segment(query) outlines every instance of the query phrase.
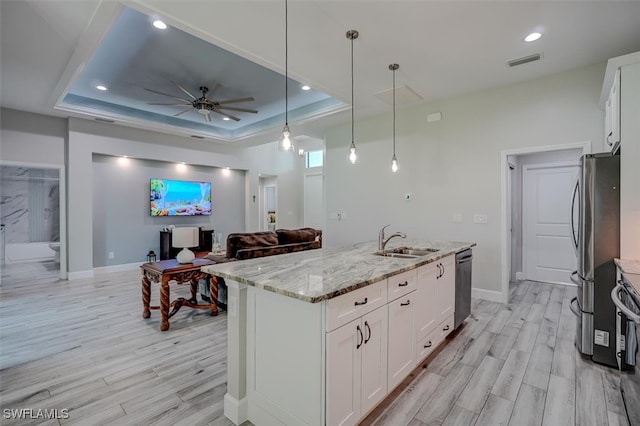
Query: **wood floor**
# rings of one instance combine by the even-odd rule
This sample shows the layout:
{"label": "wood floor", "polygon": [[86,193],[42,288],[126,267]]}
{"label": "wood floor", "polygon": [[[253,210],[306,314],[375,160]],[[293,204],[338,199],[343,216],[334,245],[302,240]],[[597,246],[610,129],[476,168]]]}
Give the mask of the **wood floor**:
{"label": "wood floor", "polygon": [[[0,424],[161,425],[231,425],[223,415],[223,397],[226,391],[226,312],[211,318],[206,311],[183,309],[171,319],[171,330],[160,333],[159,311],[153,311],[150,320],[141,319],[140,275],[138,271],[104,274],[88,280],[58,281],[57,271],[52,263],[3,266],[0,288]],[[444,348],[431,358],[391,401],[386,403],[365,420],[365,424],[388,425],[625,425],[617,371],[583,360],[574,348],[575,320],[567,305],[575,289],[547,284],[524,282],[513,288],[510,303],[506,305],[479,300],[473,300],[472,315]],[[5,409],[29,409],[68,410],[68,418],[48,421],[36,419],[5,419]],[[173,285],[172,296],[189,294],[189,287]],[[152,289],[152,304],[157,304],[158,292],[155,285]]]}

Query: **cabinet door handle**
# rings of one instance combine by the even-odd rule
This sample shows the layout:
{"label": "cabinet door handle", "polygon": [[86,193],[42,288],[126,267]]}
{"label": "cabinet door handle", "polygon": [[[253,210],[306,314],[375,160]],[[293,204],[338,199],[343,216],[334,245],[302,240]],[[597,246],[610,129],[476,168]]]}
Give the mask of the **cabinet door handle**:
{"label": "cabinet door handle", "polygon": [[410,305],[410,300],[405,301],[407,302],[401,303],[400,302],[400,306],[406,306]]}
{"label": "cabinet door handle", "polygon": [[369,298],[365,297],[364,301],[360,302],[356,301],[354,304],[355,306],[364,305],[368,303],[368,299]]}
{"label": "cabinet door handle", "polygon": [[403,287],[408,286],[408,281],[404,281],[406,282],[400,283],[398,285],[399,287]]}
{"label": "cabinet door handle", "polygon": [[432,345],[432,341],[429,341],[425,346],[424,344],[424,348],[430,348]]}
{"label": "cabinet door handle", "polygon": [[357,330],[360,339],[356,349],[358,349],[362,346],[363,342],[363,334],[361,329],[359,325],[357,325]]}
{"label": "cabinet door handle", "polygon": [[369,325],[367,321],[365,321],[365,324],[366,330],[368,333],[368,337],[365,338],[364,343],[365,344],[369,343],[368,342],[371,338],[371,330]]}
{"label": "cabinet door handle", "polygon": [[448,331],[450,328],[449,324],[448,326],[447,324],[443,329],[443,331]]}

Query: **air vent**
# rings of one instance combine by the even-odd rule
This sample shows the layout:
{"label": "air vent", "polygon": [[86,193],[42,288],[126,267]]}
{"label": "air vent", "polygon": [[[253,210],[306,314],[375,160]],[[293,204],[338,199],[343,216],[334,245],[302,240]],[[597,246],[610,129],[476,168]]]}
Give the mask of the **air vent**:
{"label": "air vent", "polygon": [[195,135],[191,135],[192,138],[200,139],[204,139],[204,137],[203,136]]}
{"label": "air vent", "polygon": [[541,53],[538,53],[531,55],[509,61],[507,63],[509,67],[513,67],[540,60],[542,58],[542,54]]}
{"label": "air vent", "polygon": [[114,120],[98,117],[94,118],[95,121],[106,123],[115,123],[115,121]]}

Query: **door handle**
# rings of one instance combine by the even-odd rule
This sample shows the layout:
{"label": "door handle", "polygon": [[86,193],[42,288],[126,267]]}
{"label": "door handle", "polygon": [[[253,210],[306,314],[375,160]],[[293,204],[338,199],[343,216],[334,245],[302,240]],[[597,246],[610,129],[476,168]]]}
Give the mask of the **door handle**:
{"label": "door handle", "polygon": [[369,325],[367,321],[365,321],[365,325],[366,329],[368,332],[368,337],[365,338],[364,343],[365,344],[369,343],[368,342],[371,338],[371,330]]}
{"label": "door handle", "polygon": [[577,297],[575,297],[570,301],[569,306],[571,311],[578,317],[582,316],[581,315],[581,313],[577,311],[574,307],[574,301],[577,305]]}
{"label": "door handle", "polygon": [[358,344],[357,345],[356,349],[358,349],[362,346],[363,342],[363,334],[361,329],[359,325],[357,325],[357,331],[359,335],[360,340]]}
{"label": "door handle", "polygon": [[615,306],[626,316],[628,320],[635,322],[636,324],[640,324],[640,315],[635,313],[625,305],[620,298],[619,295],[622,292],[627,292],[623,285],[618,284],[611,292],[611,298]]}
{"label": "door handle", "polygon": [[[572,240],[572,245],[575,255],[578,256],[578,238],[575,233],[574,214],[576,198],[576,195],[578,195],[579,185],[579,173],[576,177],[576,181],[572,193],[570,215],[570,228]],[[580,217],[579,222],[580,224]]]}
{"label": "door handle", "polygon": [[577,280],[575,277],[578,275],[578,270],[574,271],[570,274],[570,280],[575,284],[579,286],[583,285],[582,284],[582,282]]}

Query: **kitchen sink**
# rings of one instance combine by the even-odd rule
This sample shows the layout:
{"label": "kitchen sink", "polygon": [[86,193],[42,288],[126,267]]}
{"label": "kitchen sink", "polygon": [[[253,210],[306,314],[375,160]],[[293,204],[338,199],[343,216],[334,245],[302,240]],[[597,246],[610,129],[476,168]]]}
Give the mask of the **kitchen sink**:
{"label": "kitchen sink", "polygon": [[414,259],[419,257],[428,255],[433,253],[439,251],[438,249],[430,248],[399,247],[401,248],[396,248],[374,253],[375,254],[380,256],[400,258],[410,259]]}

